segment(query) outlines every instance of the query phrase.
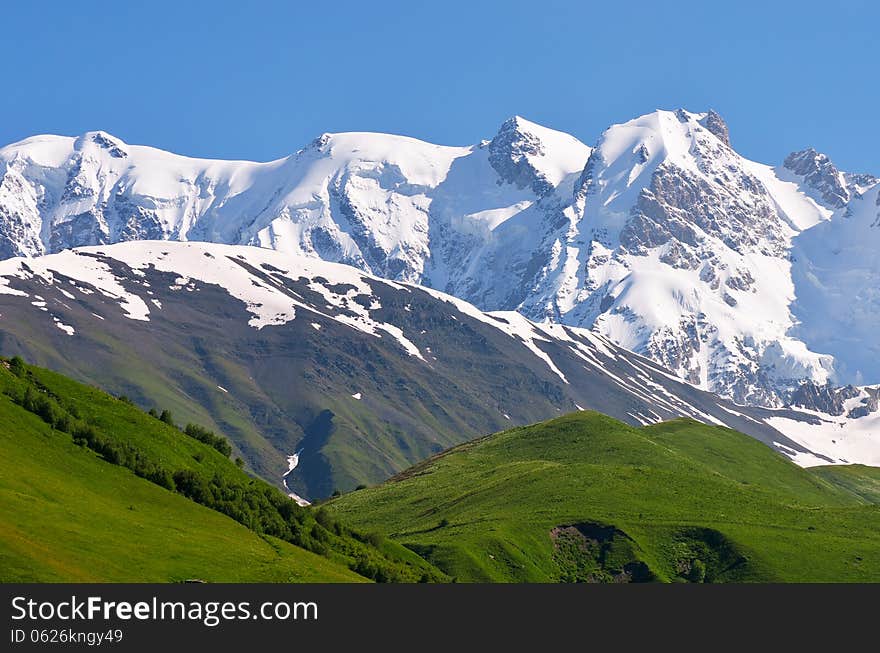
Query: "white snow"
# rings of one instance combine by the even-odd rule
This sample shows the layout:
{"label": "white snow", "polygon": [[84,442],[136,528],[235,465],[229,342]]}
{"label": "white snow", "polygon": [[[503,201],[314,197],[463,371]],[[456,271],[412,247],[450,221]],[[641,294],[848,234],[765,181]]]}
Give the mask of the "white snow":
{"label": "white snow", "polygon": [[56,318],[54,320],[56,326],[60,329],[66,333],[71,336],[74,335],[75,331],[74,327],[65,324]]}
{"label": "white snow", "polygon": [[[81,248],[34,259],[18,258],[0,262],[0,277],[7,288],[9,277],[30,278],[25,266],[48,284],[54,284],[56,274],[71,277],[76,281],[75,289],[82,290],[81,284],[90,284],[105,296],[118,302],[127,318],[149,321],[149,307],[137,289],[126,290],[111,272],[110,265],[92,256],[101,253],[136,270],[146,271],[150,268],[177,274],[175,287],[192,288],[197,281],[218,286],[246,304],[250,317],[249,324],[257,329],[286,323],[294,319],[300,309],[341,323],[377,337],[389,336],[414,357],[424,360],[418,348],[397,326],[372,319],[371,312],[382,308],[374,297],[368,308],[353,300],[360,296],[373,296],[372,283],[389,284],[396,288],[405,288],[398,284],[369,277],[351,267],[310,258],[286,256],[274,251],[253,247],[239,247],[198,242],[132,241],[109,246]],[[328,315],[287,292],[282,281],[271,277],[267,280],[251,273],[246,265],[266,272],[266,264],[284,279],[293,280],[307,277],[311,289],[319,292],[333,309],[343,309],[354,314]],[[352,286],[341,295],[328,285]],[[327,286],[320,282],[316,278],[330,279]],[[158,307],[162,307],[158,300],[151,300]]]}
{"label": "white snow", "polygon": [[292,454],[287,457],[288,469],[282,476],[282,482],[285,489],[288,493],[288,496],[301,506],[306,506],[310,505],[310,502],[290,490],[286,480],[288,475],[298,466],[301,450],[293,454]]}
{"label": "white snow", "polygon": [[[825,456],[838,464],[851,464],[855,463],[873,466],[880,466],[880,411],[855,419],[842,416],[835,416],[799,408],[796,411],[812,416],[816,424],[781,416],[772,416],[765,419],[768,424],[812,452]],[[794,461],[805,466],[829,464],[827,460],[803,457]]]}
{"label": "white snow", "polygon": [[[114,275],[107,264],[89,255],[97,248],[86,248],[82,250],[69,250],[50,256],[29,259],[17,258],[0,261],[0,277],[4,277],[0,289],[8,285],[9,278],[16,277],[23,279],[37,278],[48,285],[55,285],[56,275],[73,278],[79,284],[91,285],[107,298],[115,300],[128,318],[134,320],[149,321],[149,310],[146,303],[141,297],[126,290]],[[45,302],[31,302],[37,306],[45,306]],[[85,290],[77,284],[75,290]],[[11,293],[21,295],[21,292]]]}
{"label": "white snow", "polygon": [[362,398],[362,393],[358,392],[355,393],[350,396],[356,400],[361,400]]}

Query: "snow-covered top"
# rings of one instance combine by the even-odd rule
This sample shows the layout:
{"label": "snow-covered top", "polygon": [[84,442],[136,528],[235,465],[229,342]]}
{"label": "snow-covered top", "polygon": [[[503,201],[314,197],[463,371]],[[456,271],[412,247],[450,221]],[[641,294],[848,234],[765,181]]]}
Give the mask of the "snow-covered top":
{"label": "snow-covered top", "polygon": [[[693,168],[694,164],[691,150],[693,143],[693,132],[697,129],[704,129],[700,123],[706,114],[694,114],[682,111],[658,110],[623,123],[611,126],[601,137],[597,148],[607,166],[614,169],[614,162],[620,161],[623,166],[631,167],[631,157],[637,157],[642,167],[652,167],[658,163],[669,160],[684,167]],[[627,185],[631,185],[633,179],[629,179]]]}
{"label": "snow-covered top", "polygon": [[510,119],[520,133],[532,135],[542,146],[542,151],[537,154],[528,154],[527,157],[534,167],[543,173],[546,178],[554,185],[558,185],[568,176],[582,171],[591,153],[591,148],[570,134],[545,127],[517,115]]}
{"label": "snow-covered top", "polygon": [[361,164],[378,163],[398,166],[407,183],[426,186],[433,188],[445,179],[454,159],[469,155],[474,147],[461,147],[437,145],[409,137],[370,132],[347,132],[323,135],[317,142],[323,143],[320,147],[321,151],[328,153],[335,166],[340,167],[357,162]]}

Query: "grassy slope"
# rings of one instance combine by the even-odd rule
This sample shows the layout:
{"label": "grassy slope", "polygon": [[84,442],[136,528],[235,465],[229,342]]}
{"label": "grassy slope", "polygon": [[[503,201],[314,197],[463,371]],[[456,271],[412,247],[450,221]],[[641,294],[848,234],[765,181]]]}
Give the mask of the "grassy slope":
{"label": "grassy slope", "polygon": [[[349,568],[362,563],[372,567],[371,578],[378,567],[399,580],[446,579],[443,574],[397,542],[370,537],[366,540],[332,524],[327,524],[325,554],[321,556],[273,537],[260,535],[222,514],[140,478],[127,468],[109,463],[88,448],[75,446],[71,435],[50,428],[40,418],[15,404],[10,395],[20,397],[26,385],[39,384],[109,441],[134,446],[151,461],[170,471],[190,470],[205,478],[219,477],[235,487],[254,486],[283,495],[244,473],[227,457],[126,402],[42,368],[28,367],[26,380],[13,375],[5,361],[0,361],[0,568],[0,580],[69,580],[172,581],[196,576],[211,581],[275,581],[279,582],[364,581]],[[301,524],[314,524],[316,514]]]}
{"label": "grassy slope", "polygon": [[262,538],[229,518],[142,479],[126,469],[105,462],[90,450],[74,445],[69,436],[51,429],[37,417],[14,405],[8,397],[0,396],[0,582],[108,581],[164,582],[197,578],[215,582],[355,582],[365,580],[342,565],[274,538]]}
{"label": "grassy slope", "polygon": [[639,429],[595,413],[578,413],[540,424],[504,432],[458,447],[415,467],[380,486],[347,494],[330,504],[331,509],[354,525],[369,525],[414,548],[461,581],[553,581],[562,575],[549,532],[556,526],[593,522],[615,526],[628,536],[637,556],[660,580],[681,580],[683,562],[707,548],[699,542],[713,542],[720,561],[710,575],[717,581],[880,581],[880,510],[835,479],[848,472],[813,472],[801,469],[753,439],[730,430],[679,420]]}
{"label": "grassy slope", "polygon": [[821,478],[850,493],[867,503],[880,504],[880,468],[857,465],[850,465],[846,466],[827,466],[812,468],[812,472]]}

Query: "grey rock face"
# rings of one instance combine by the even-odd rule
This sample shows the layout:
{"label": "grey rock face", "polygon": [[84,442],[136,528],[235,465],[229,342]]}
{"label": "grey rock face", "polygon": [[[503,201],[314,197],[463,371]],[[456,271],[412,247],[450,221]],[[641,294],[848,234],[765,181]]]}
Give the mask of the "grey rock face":
{"label": "grey rock face", "polygon": [[[641,193],[621,234],[621,244],[634,253],[662,245],[672,240],[694,247],[700,246],[702,239],[695,226],[705,234],[719,238],[734,251],[742,252],[768,241],[776,250],[784,247],[779,219],[774,208],[764,195],[757,192],[745,199],[688,171],[669,164],[661,164],[654,173],[650,186]],[[737,180],[740,187],[760,189],[761,183],[742,172]]]}
{"label": "grey rock face", "polygon": [[705,128],[719,138],[723,143],[729,147],[731,146],[728,126],[721,116],[713,110],[710,109],[702,123]]}
{"label": "grey rock face", "polygon": [[859,396],[860,390],[854,386],[836,387],[828,384],[824,385],[819,385],[811,381],[807,381],[801,385],[793,392],[789,401],[790,405],[802,407],[826,413],[832,415],[839,416],[844,413],[844,404],[846,400]]}
{"label": "grey rock face", "polygon": [[802,151],[790,154],[784,161],[784,167],[798,175],[803,176],[807,185],[816,191],[828,206],[841,209],[850,199],[850,193],[844,183],[840,172],[825,154],[820,153],[811,147]]}
{"label": "grey rock face", "polygon": [[516,118],[511,118],[503,123],[498,133],[489,143],[489,162],[503,181],[515,185],[520,189],[530,187],[537,196],[542,197],[553,191],[553,186],[528,160],[527,155],[544,155],[541,142],[534,135],[526,133],[520,129]]}
{"label": "grey rock face", "polygon": [[0,259],[23,255],[30,251],[41,251],[42,245],[38,236],[30,224],[28,206],[25,200],[29,194],[29,190],[23,179],[15,171],[7,169],[0,178]]}
{"label": "grey rock face", "polygon": [[863,173],[844,173],[844,177],[847,187],[860,186],[864,187],[876,184],[878,180],[874,175]]}

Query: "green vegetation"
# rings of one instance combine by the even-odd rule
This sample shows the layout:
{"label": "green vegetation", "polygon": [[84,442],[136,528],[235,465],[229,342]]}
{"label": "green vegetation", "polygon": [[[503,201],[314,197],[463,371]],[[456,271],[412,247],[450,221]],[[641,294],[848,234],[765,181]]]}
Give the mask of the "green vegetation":
{"label": "green vegetation", "polygon": [[220,436],[215,435],[214,432],[195,424],[189,423],[184,430],[185,434],[207,444],[225,456],[229,457],[232,453],[232,447],[226,439]]}
{"label": "green vegetation", "polygon": [[[165,410],[158,419],[127,402],[48,371],[26,366],[19,358],[0,365],[0,458],[0,492],[4,496],[0,549],[2,580],[177,580],[193,575],[210,580],[357,580],[361,575],[380,582],[443,581],[445,576],[401,545],[347,528],[325,510],[300,507],[275,488],[244,473],[228,456],[232,451],[225,439],[191,423],[182,433]],[[161,535],[171,530],[182,547],[192,544],[193,554],[164,551]],[[263,549],[252,563],[246,557],[257,545]],[[237,547],[242,547],[244,559],[239,565]],[[140,567],[126,565],[126,560],[139,560]]]}
{"label": "green vegetation", "polygon": [[868,503],[880,504],[880,468],[861,465],[849,465],[845,466],[814,467],[811,471],[828,482],[846,491]]}
{"label": "green vegetation", "polygon": [[245,473],[225,438],[193,423],[178,429],[169,410],[144,412],[129,402],[16,359],[0,362],[0,581],[179,581],[196,578],[214,582],[431,581],[695,582],[880,581],[880,470],[859,465],[801,469],[756,440],[730,430],[683,419],[636,429],[600,414],[585,412],[492,435],[457,447],[409,469],[379,487],[360,487],[317,508],[300,508],[277,489]]}
{"label": "green vegetation", "polygon": [[346,494],[327,505],[332,512],[357,527],[374,529],[414,550],[460,581],[558,581],[619,582],[653,580],[676,582],[880,581],[880,506],[876,505],[879,471],[856,466],[803,470],[757,441],[734,431],[682,419],[642,428],[632,427],[597,413],[583,412],[489,436],[452,449],[404,472],[380,486]]}

